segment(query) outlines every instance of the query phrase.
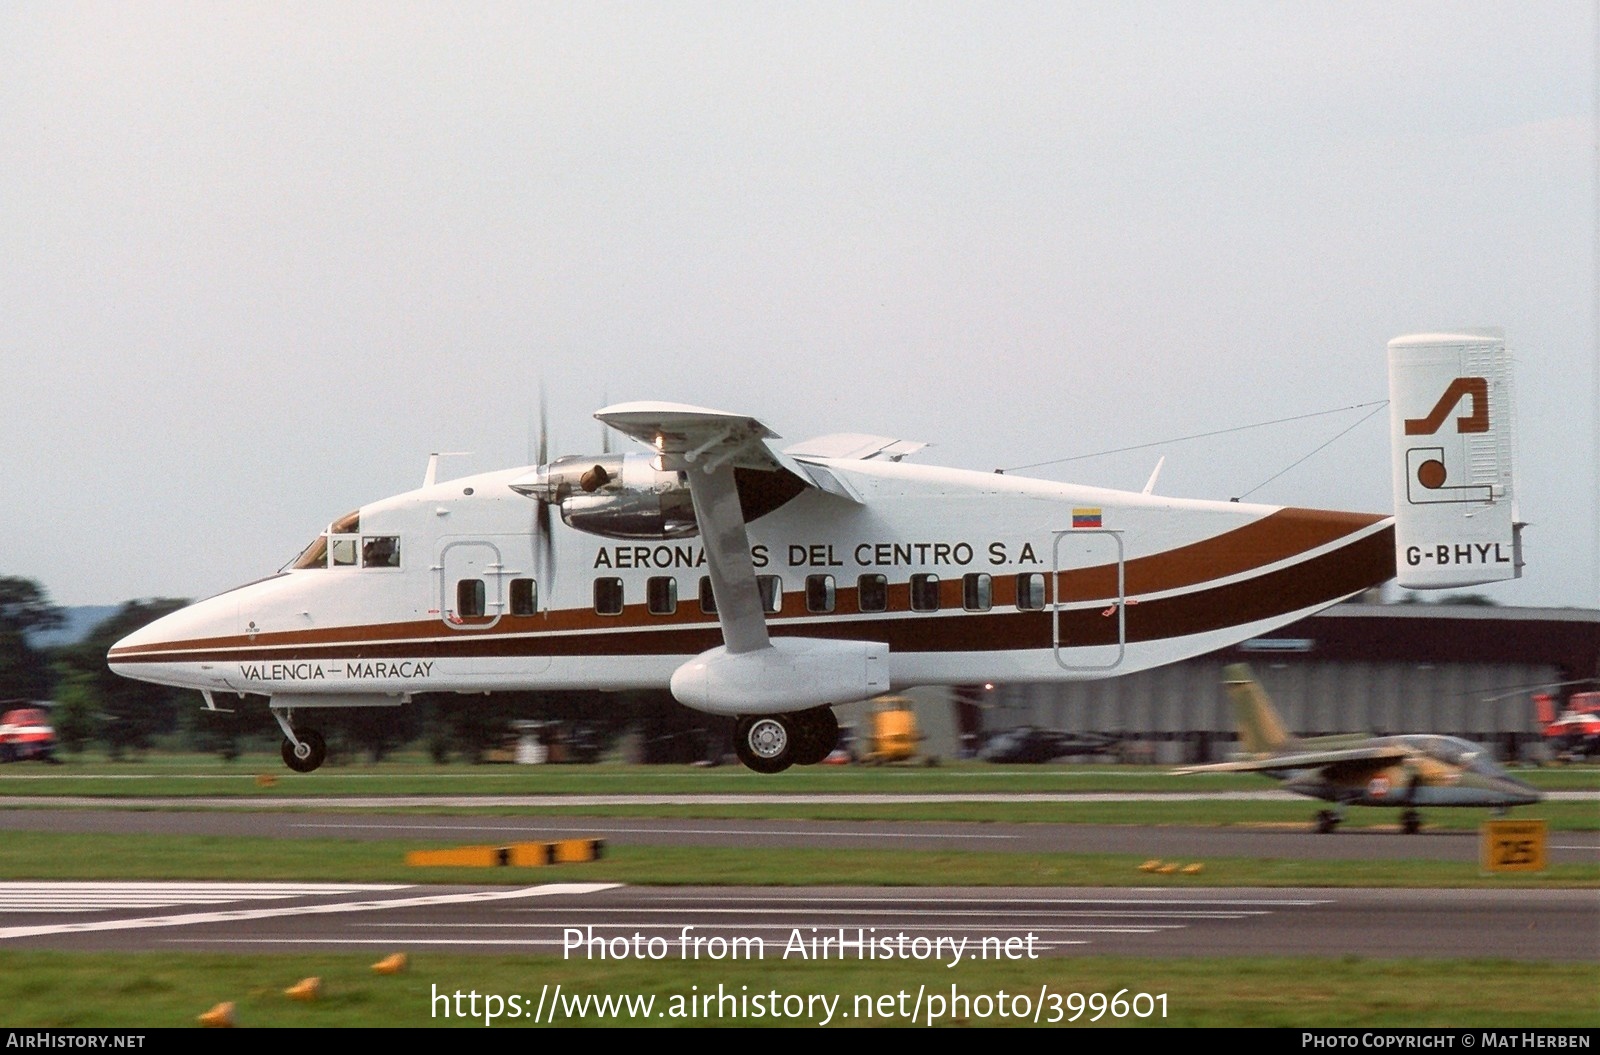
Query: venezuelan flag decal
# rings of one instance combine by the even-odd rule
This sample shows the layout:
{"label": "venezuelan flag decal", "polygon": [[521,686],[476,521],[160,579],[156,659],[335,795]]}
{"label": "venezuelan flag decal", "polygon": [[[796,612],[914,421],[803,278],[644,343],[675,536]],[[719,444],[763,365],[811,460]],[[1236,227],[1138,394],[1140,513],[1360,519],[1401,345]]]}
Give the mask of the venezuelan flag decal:
{"label": "venezuelan flag decal", "polygon": [[1102,508],[1074,508],[1072,512],[1072,528],[1102,528]]}

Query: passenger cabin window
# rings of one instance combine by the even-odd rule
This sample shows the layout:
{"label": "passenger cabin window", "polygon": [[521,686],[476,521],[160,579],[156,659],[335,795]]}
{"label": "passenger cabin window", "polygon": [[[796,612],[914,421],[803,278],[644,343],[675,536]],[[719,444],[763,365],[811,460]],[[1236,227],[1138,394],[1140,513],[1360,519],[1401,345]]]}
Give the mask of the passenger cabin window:
{"label": "passenger cabin window", "polygon": [[461,618],[480,618],[486,615],[486,592],[485,583],[480,579],[464,579],[457,582],[457,615]]}
{"label": "passenger cabin window", "polygon": [[817,613],[829,613],[835,611],[836,597],[835,584],[833,576],[824,574],[814,574],[806,577],[806,604],[808,612]]}
{"label": "passenger cabin window", "polygon": [[332,566],[337,567],[354,567],[357,562],[357,539],[353,537],[336,537],[331,540]]}
{"label": "passenger cabin window", "polygon": [[869,574],[858,577],[858,607],[861,612],[882,612],[887,609],[888,595],[886,576],[880,574]]}
{"label": "passenger cabin window", "polygon": [[717,611],[713,589],[709,576],[702,576],[699,581],[698,598],[700,608],[703,614],[714,615]]}
{"label": "passenger cabin window", "polygon": [[673,615],[677,610],[677,586],[675,577],[659,576],[647,579],[647,609],[651,615]]}
{"label": "passenger cabin window", "polygon": [[1028,610],[1039,610],[1045,608],[1045,581],[1043,573],[1021,573],[1016,576],[1016,604],[1019,609]]}
{"label": "passenger cabin window", "polygon": [[992,606],[992,577],[985,573],[970,573],[963,576],[963,607],[969,611],[989,611]]}
{"label": "passenger cabin window", "polygon": [[400,539],[396,536],[367,536],[362,539],[362,565],[369,568],[376,567],[398,568],[400,564]]}
{"label": "passenger cabin window", "polygon": [[510,581],[510,611],[513,616],[530,616],[537,613],[537,588],[535,580],[524,578],[517,578]]}
{"label": "passenger cabin window", "polygon": [[768,614],[776,614],[781,611],[782,603],[782,592],[781,577],[774,575],[757,575],[757,582],[763,609]]}
{"label": "passenger cabin window", "polygon": [[915,611],[929,612],[938,610],[940,606],[939,587],[939,577],[933,574],[919,573],[911,575],[910,584],[910,592],[911,608]]}
{"label": "passenger cabin window", "polygon": [[594,585],[594,603],[596,614],[613,616],[622,614],[624,604],[623,583],[621,578],[615,577],[596,578]]}

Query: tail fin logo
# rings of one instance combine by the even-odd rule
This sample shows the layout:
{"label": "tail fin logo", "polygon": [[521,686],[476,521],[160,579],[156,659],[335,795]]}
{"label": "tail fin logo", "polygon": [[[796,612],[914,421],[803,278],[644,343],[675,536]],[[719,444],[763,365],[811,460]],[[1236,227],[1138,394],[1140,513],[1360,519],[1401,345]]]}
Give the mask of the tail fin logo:
{"label": "tail fin logo", "polygon": [[1419,419],[1405,419],[1404,426],[1405,435],[1434,435],[1454,408],[1465,398],[1471,398],[1471,411],[1468,416],[1457,419],[1457,433],[1484,433],[1489,431],[1488,383],[1484,377],[1456,377],[1451,383],[1426,417]]}

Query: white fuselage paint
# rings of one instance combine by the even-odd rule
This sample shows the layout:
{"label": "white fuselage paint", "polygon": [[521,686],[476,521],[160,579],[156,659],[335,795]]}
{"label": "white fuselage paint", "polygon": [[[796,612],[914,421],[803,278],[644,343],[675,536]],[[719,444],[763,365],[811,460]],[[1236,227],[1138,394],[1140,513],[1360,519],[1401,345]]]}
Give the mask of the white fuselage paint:
{"label": "white fuselage paint", "polygon": [[[1291,622],[1392,576],[1391,519],[1238,503],[1172,499],[1007,476],[889,462],[817,460],[861,496],[859,504],[811,488],[747,526],[755,572],[782,578],[782,609],[767,620],[773,634],[888,641],[891,685],[1074,680],[1127,673],[1198,655]],[[519,468],[440,483],[362,507],[359,534],[400,539],[399,567],[295,569],[193,604],[121,640],[109,657],[118,674],[207,691],[266,694],[312,707],[320,700],[390,702],[413,692],[661,688],[690,657],[722,643],[716,616],[700,612],[698,589],[706,570],[700,540],[624,541],[577,532],[553,518],[553,573],[540,574],[537,504],[507,486],[530,470]],[[454,614],[459,578],[484,580],[488,616],[463,620]],[[862,575],[884,575],[892,592],[889,612],[862,612],[855,590]],[[1019,574],[1042,573],[1048,586],[1046,611],[1019,611],[1013,587]],[[913,575],[937,575],[942,589],[938,611],[910,611],[908,583]],[[676,578],[677,613],[659,616],[645,611],[650,578]],[[620,616],[596,614],[595,581],[602,577],[620,579],[626,607]],[[807,611],[807,576],[831,575],[838,602],[833,612]],[[994,603],[986,612],[964,608],[962,584],[966,575],[988,575]],[[537,614],[517,617],[508,611],[512,580],[537,580]],[[1127,594],[1116,586],[1119,553]]]}

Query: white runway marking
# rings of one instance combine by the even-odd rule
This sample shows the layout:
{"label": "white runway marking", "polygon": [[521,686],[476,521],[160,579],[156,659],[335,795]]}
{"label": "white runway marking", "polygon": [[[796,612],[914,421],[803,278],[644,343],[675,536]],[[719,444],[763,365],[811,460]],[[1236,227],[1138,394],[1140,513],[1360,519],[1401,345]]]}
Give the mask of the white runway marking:
{"label": "white runway marking", "polygon": [[[280,917],[390,910],[400,908],[514,899],[565,894],[585,894],[614,888],[620,884],[552,884],[535,887],[401,898],[209,912],[187,913],[126,919],[53,924],[0,927],[0,939],[89,932],[184,926],[207,923],[241,921]],[[402,886],[379,889],[401,890],[414,888]],[[75,884],[61,884],[65,889]]]}
{"label": "white runway marking", "polygon": [[333,894],[354,894],[405,889],[405,884],[322,884],[223,882],[0,882],[0,914],[11,912],[77,912],[134,907],[155,908],[189,904],[212,904],[251,900],[269,900]]}
{"label": "white runway marking", "polygon": [[[1019,896],[983,898],[943,898],[945,904],[977,904],[989,907],[1019,905],[1123,905],[1137,907],[1170,905],[1182,908],[1204,905],[1241,906],[1252,908],[1270,907],[1302,907],[1334,903],[1333,899],[1277,898],[1148,897],[1136,898],[1108,897],[1057,897],[1024,894]],[[663,902],[705,902],[721,905],[737,902],[771,903],[774,899],[769,896],[740,895],[720,896],[713,899],[690,895],[664,895],[653,900]],[[808,901],[839,905],[857,904],[888,905],[914,903],[906,897],[886,896],[841,896],[837,897],[812,897]]]}
{"label": "white runway marking", "polygon": [[[775,907],[766,909],[686,908],[681,909],[564,907],[559,911],[570,914],[595,913],[606,915],[681,915],[704,916],[784,915],[814,916],[817,910],[806,907]],[[1136,912],[1086,911],[1062,911],[1028,912],[1029,918],[1126,916],[1136,918],[1211,919],[1240,919],[1271,914],[1268,910],[1221,912]],[[899,910],[876,909],[879,915],[894,917],[910,916],[991,919],[995,914],[993,910],[931,910],[907,907]],[[549,911],[544,909],[514,909],[513,911]],[[532,927],[546,924],[525,924]]]}

